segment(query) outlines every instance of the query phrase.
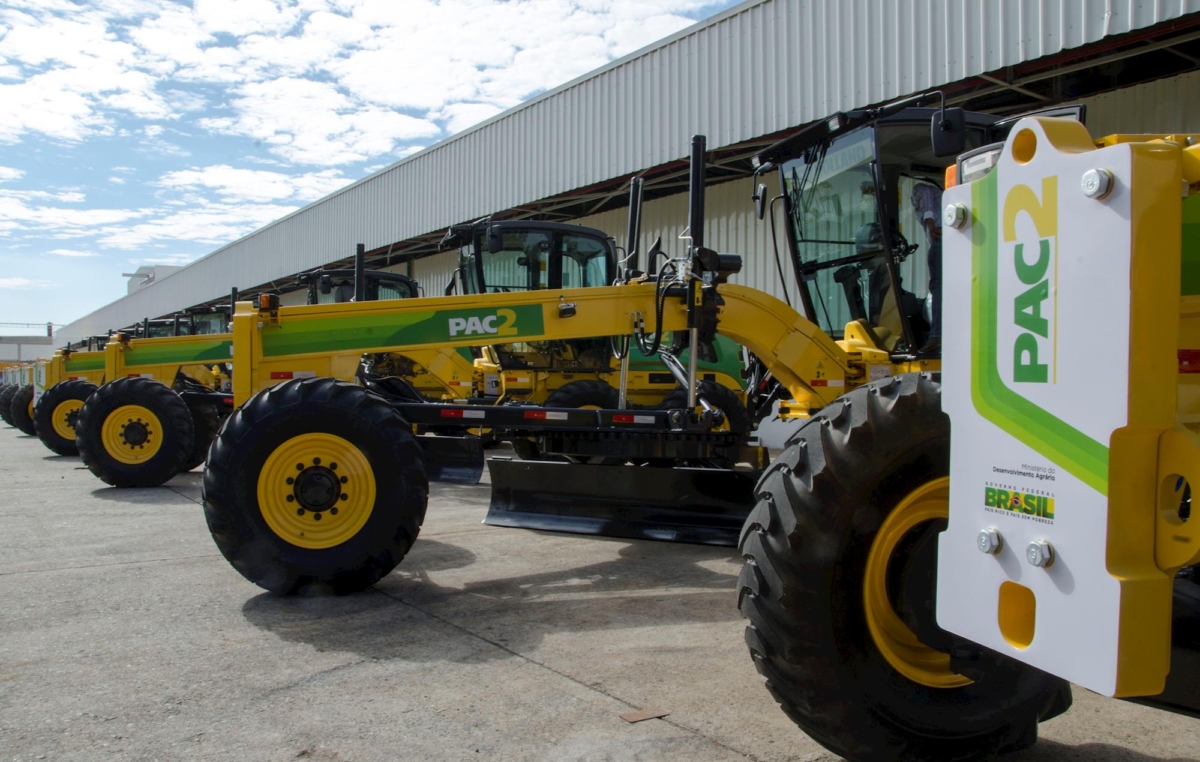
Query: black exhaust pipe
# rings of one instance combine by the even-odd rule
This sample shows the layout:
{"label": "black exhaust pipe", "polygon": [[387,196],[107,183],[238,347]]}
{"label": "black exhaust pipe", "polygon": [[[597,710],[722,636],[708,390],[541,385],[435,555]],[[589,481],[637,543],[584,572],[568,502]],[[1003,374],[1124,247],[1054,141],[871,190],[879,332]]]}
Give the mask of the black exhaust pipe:
{"label": "black exhaust pipe", "polygon": [[639,248],[640,228],[643,198],[644,180],[640,177],[635,177],[631,180],[630,193],[630,201],[626,243],[627,251],[625,272],[619,274],[623,281],[629,271],[639,271]]}
{"label": "black exhaust pipe", "polygon": [[695,135],[692,139],[689,169],[689,212],[688,227],[692,248],[697,249],[704,247],[705,204],[705,187],[706,169],[705,165],[706,151],[706,137],[702,135]]}
{"label": "black exhaust pipe", "polygon": [[365,245],[361,243],[357,244],[354,265],[354,302],[366,302],[366,297],[365,256]]}

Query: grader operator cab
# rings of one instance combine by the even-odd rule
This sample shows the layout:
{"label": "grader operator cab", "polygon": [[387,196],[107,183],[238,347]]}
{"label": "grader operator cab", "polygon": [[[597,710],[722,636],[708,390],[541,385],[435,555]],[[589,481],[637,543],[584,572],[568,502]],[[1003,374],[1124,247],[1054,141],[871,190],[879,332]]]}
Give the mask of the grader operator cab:
{"label": "grader operator cab", "polygon": [[[307,305],[343,303],[355,300],[356,278],[357,269],[327,269],[321,268],[297,276],[297,284],[308,288]],[[420,295],[417,281],[403,274],[383,271],[364,271],[363,276],[364,298],[368,301],[415,298]]]}
{"label": "grader operator cab", "polygon": [[[485,395],[503,402],[535,402],[551,407],[592,408],[659,407],[677,401],[677,380],[657,356],[634,358],[625,366],[624,399],[620,395],[621,384],[616,378],[624,351],[608,335],[541,342],[492,342],[473,350],[485,381]],[[618,251],[611,236],[597,229],[570,224],[532,221],[494,221],[488,219],[449,228],[440,248],[459,248],[458,268],[445,293],[480,294],[604,287],[619,282]],[[745,406],[741,396],[743,368],[738,345],[720,336],[714,341],[712,355],[700,361],[699,370],[706,385],[725,400],[727,407],[739,407],[736,417],[749,432],[749,415],[740,415]],[[513,440],[523,457],[534,457],[538,452],[523,440]],[[481,325],[483,338],[500,337]]]}

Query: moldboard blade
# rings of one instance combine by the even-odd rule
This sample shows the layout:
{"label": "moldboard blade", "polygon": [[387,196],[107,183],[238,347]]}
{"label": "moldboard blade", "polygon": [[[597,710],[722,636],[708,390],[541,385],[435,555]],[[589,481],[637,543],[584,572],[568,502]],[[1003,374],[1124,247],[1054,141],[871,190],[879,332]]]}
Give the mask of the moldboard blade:
{"label": "moldboard blade", "polygon": [[415,438],[422,448],[427,476],[430,481],[464,484],[477,484],[483,475],[484,459],[482,444],[479,437],[419,436]]}
{"label": "moldboard blade", "polygon": [[611,465],[593,465],[494,458],[488,461],[492,495],[485,524],[521,528],[711,545],[735,546],[744,521],[753,507],[758,472],[748,470]]}

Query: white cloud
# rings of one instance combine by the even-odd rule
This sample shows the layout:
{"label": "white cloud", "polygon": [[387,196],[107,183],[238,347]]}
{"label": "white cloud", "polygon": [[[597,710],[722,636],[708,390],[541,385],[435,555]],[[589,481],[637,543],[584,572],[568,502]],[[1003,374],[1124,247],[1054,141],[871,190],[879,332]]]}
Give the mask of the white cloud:
{"label": "white cloud", "polygon": [[56,285],[48,281],[30,279],[22,277],[0,277],[0,289],[23,290],[45,288]]}
{"label": "white cloud", "polygon": [[209,203],[171,210],[129,226],[107,226],[99,231],[99,245],[106,248],[136,248],[161,241],[182,241],[212,245],[220,245],[237,239],[295,210],[295,206],[267,204]]}
{"label": "white cloud", "polygon": [[0,166],[0,182],[6,182],[22,178],[26,173],[22,170],[4,166]]}
{"label": "white cloud", "polygon": [[124,179],[116,176],[112,176],[107,180],[111,183],[117,185],[124,185],[127,181]]}
{"label": "white cloud", "polygon": [[169,172],[161,177],[157,184],[167,188],[190,190],[206,189],[214,191],[225,201],[242,201],[256,203],[284,200],[312,201],[320,198],[348,184],[351,180],[336,170],[326,170],[298,175],[291,175],[275,171],[235,168],[227,164]]}
{"label": "white cloud", "polygon": [[[208,98],[194,86],[227,87],[230,100],[198,122],[213,133],[254,138],[285,161],[326,167],[392,156],[406,144],[460,131],[525,99],[694,22],[686,14],[712,4],[706,0],[403,0],[196,0],[192,7],[139,0],[99,0],[81,8],[61,0],[12,4],[0,13],[0,24],[7,28],[0,77],[0,141],[13,142],[30,132],[68,141],[115,133],[118,119],[128,116],[170,122],[206,108]],[[164,140],[161,125],[152,125],[142,147],[160,155],[186,155],[183,149]]]}
{"label": "white cloud", "polygon": [[297,78],[283,78],[267,83],[250,83],[239,88],[233,106],[240,116],[202,119],[199,124],[214,132],[247,136],[270,144],[272,152],[291,162],[329,166],[359,161],[392,152],[397,142],[435,136],[441,131],[433,122],[381,108],[357,104],[329,83]]}
{"label": "white cloud", "polygon": [[47,254],[72,258],[88,258],[101,256],[98,253],[67,249],[54,249],[47,252]]}

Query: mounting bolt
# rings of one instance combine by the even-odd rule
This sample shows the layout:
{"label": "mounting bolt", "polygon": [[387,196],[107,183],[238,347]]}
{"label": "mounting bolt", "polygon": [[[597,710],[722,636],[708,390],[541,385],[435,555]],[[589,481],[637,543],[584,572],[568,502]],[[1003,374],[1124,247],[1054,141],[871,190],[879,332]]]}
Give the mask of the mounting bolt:
{"label": "mounting bolt", "polygon": [[1085,196],[1098,200],[1104,199],[1110,195],[1115,185],[1114,176],[1110,170],[1101,168],[1093,168],[1084,173],[1081,179],[1081,188]]}
{"label": "mounting bolt", "polygon": [[959,230],[965,226],[969,217],[969,213],[967,208],[964,204],[958,203],[954,203],[946,206],[943,212],[943,225]]}
{"label": "mounting bolt", "polygon": [[1043,539],[1036,539],[1027,546],[1026,553],[1027,560],[1031,565],[1041,568],[1048,568],[1054,563],[1055,555],[1053,548],[1049,542]]}
{"label": "mounting bolt", "polygon": [[981,552],[991,555],[995,555],[1001,550],[1003,543],[1002,537],[999,531],[995,527],[990,527],[980,531],[977,537],[977,546]]}

